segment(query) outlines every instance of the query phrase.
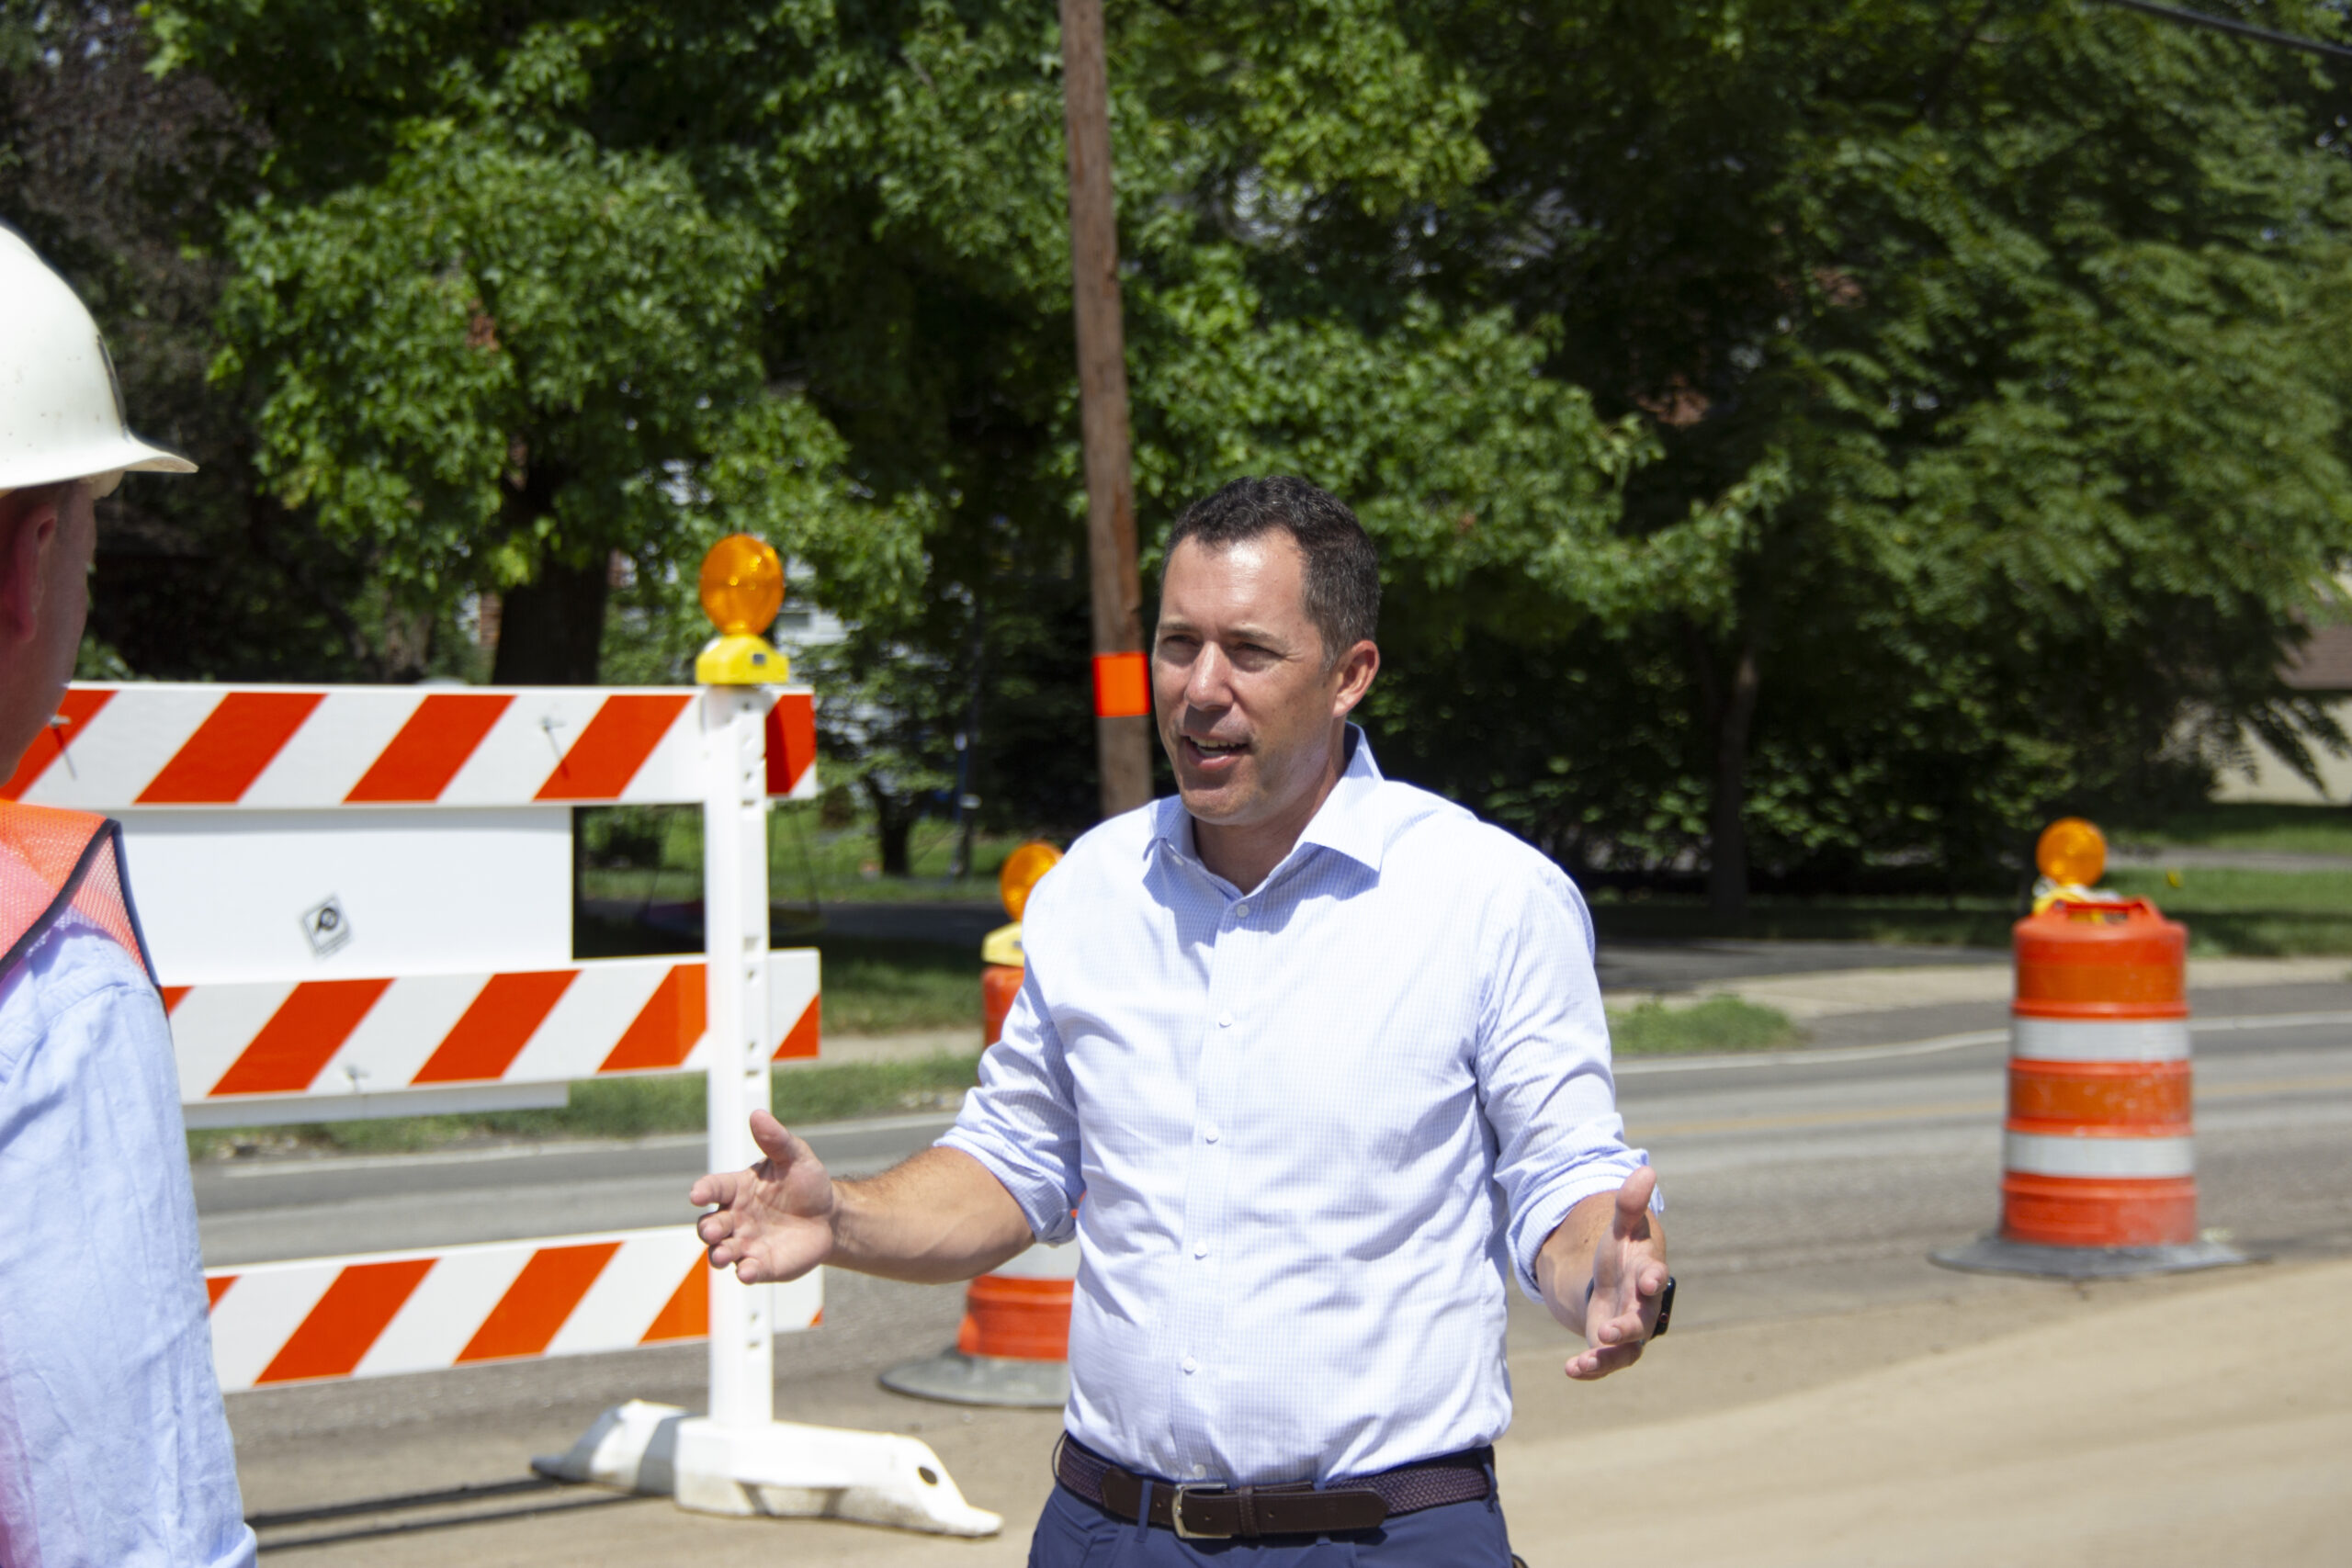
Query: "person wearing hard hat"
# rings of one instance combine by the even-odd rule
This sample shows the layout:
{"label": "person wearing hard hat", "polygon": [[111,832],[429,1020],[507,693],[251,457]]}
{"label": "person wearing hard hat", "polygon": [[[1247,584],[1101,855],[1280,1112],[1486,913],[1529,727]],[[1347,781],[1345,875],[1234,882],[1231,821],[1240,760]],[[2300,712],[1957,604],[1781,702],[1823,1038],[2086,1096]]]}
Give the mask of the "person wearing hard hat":
{"label": "person wearing hard hat", "polygon": [[[173,1046],[129,891],[117,824],[81,813],[0,802],[0,1190],[7,1206],[0,1228],[0,1568],[206,1568],[254,1562],[213,1360]],[[74,670],[85,621],[96,502],[131,471],[189,473],[195,465],[129,431],[115,375],[96,323],[67,284],[15,232],[0,225],[0,767],[11,771],[45,733]]]}
{"label": "person wearing hard hat", "polygon": [[1377,674],[1378,552],[1346,505],[1302,479],[1239,479],[1185,511],[1170,533],[1151,663],[1155,711],[1179,794],[1101,823],[1038,883],[1023,913],[1023,986],[952,1130],[934,1147],[869,1180],[831,1180],[809,1147],[763,1111],[751,1118],[762,1164],[703,1178],[690,1192],[711,1261],[754,1283],[828,1264],[903,1280],[946,1280],[987,1272],[1037,1241],[1080,1247],[1068,1340],[1071,1393],[1030,1568],[1290,1568],[1329,1561],[1372,1568],[1510,1568],[1491,1450],[1512,1411],[1503,1334],[1513,1284],[1587,1341],[1562,1367],[1580,1382],[1625,1370],[1668,1325],[1672,1293],[1653,1170],[1622,1138],[1588,910],[1569,878],[1533,848],[1446,800],[1384,777],[1351,715]]}

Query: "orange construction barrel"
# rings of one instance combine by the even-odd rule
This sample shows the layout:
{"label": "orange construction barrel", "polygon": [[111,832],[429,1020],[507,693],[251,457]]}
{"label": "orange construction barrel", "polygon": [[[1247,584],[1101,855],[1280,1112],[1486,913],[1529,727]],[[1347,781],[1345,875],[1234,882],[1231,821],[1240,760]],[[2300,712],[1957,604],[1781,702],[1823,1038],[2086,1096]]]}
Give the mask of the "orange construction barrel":
{"label": "orange construction barrel", "polygon": [[[970,1281],[956,1346],[935,1357],[891,1369],[880,1378],[884,1386],[899,1393],[946,1402],[1020,1407],[1059,1407],[1069,1400],[1068,1342],[1078,1258],[1076,1247],[1034,1246],[996,1269]],[[982,946],[983,1050],[997,1043],[1026,975],[1020,924],[1029,893],[1060,856],[1051,846],[1034,842],[1013,852],[1001,875],[1004,905],[1013,922],[989,934]]]}
{"label": "orange construction barrel", "polygon": [[2052,903],[2013,927],[2014,980],[1999,1230],[1971,1247],[1935,1256],[1954,1267],[2080,1277],[2154,1272],[2243,1261],[2239,1254],[2199,1239],[2192,1128],[2191,1048],[2186,986],[2187,931],[2145,900],[2076,897]]}
{"label": "orange construction barrel", "polygon": [[982,969],[981,981],[983,1013],[983,1047],[993,1044],[1001,1035],[1004,1023],[1022,985],[1025,971],[1023,965],[985,962]]}
{"label": "orange construction barrel", "polygon": [[2199,1235],[2191,1116],[2191,1061],[2185,981],[2187,931],[2144,901],[2059,904],[2017,923],[2013,932],[2016,976],[2004,1150],[2002,1237],[2011,1241],[2067,1247],[2139,1247],[2194,1243]]}

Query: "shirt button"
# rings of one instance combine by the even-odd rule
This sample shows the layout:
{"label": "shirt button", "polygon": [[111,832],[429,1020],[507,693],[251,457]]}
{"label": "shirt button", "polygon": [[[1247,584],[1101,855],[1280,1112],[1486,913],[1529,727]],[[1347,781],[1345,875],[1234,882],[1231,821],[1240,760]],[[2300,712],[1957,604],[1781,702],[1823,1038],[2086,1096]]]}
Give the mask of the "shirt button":
{"label": "shirt button", "polygon": [[1210,1144],[1214,1144],[1217,1142],[1220,1136],[1220,1131],[1216,1125],[1211,1125],[1204,1129],[1204,1141]]}
{"label": "shirt button", "polygon": [[1204,1258],[1208,1256],[1210,1247],[1204,1242],[1195,1242],[1193,1246],[1193,1255],[1196,1259]]}
{"label": "shirt button", "polygon": [[1182,1371],[1188,1375],[1194,1373],[1197,1370],[1197,1362],[1193,1357],[1187,1355],[1181,1362]]}
{"label": "shirt button", "polygon": [[1205,1476],[1205,1465],[1199,1463],[1194,1463],[1191,1468],[1191,1475],[1195,1478],[1201,1478]]}
{"label": "shirt button", "polygon": [[1238,904],[1235,908],[1234,912],[1237,918],[1247,918],[1250,912],[1250,907],[1247,902]]}
{"label": "shirt button", "polygon": [[1228,1013],[1225,1013],[1218,1016],[1217,1023],[1220,1028],[1230,1028],[1233,1021],[1232,1016]]}

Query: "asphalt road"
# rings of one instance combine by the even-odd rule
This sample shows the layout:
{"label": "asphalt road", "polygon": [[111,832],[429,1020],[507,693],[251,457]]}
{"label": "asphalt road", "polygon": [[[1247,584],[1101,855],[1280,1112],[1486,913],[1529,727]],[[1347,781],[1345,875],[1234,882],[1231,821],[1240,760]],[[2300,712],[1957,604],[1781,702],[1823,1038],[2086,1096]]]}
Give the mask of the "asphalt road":
{"label": "asphalt road", "polygon": [[[1806,1256],[1853,1255],[1876,1246],[1939,1246],[1989,1219],[1984,1194],[1997,1163],[2003,1054],[1997,1009],[1940,1008],[1841,1020],[1839,1034],[1890,1043],[1780,1053],[1768,1060],[1635,1058],[1620,1064],[1621,1100],[1632,1138],[1651,1149],[1668,1188],[1678,1255],[1690,1247],[1735,1272],[1798,1247]],[[690,1135],[626,1144],[525,1146],[454,1154],[205,1164],[195,1174],[206,1261],[216,1266],[684,1222],[684,1190],[703,1168],[702,1139]],[[2309,1170],[2321,1191],[2344,1195],[2344,1218],[2352,1222],[2352,986],[2307,986],[2202,996],[2197,1022],[2199,1125],[2208,1223],[2285,1246],[2295,1239],[2271,1214],[2302,1213],[2305,1195],[2276,1190]],[[929,1113],[803,1130],[831,1169],[846,1176],[873,1172],[929,1144],[950,1118]],[[2308,1128],[2315,1146],[2295,1160],[2239,1156],[2301,1144]],[[2291,1023],[2288,1019],[2338,1011],[2345,1022]]]}
{"label": "asphalt road", "polygon": [[[1680,1287],[1677,1328],[1752,1333],[1780,1323],[1850,1358],[1869,1351],[1843,1339],[1858,1312],[1911,1314],[1939,1342],[1991,1334],[2019,1312],[2047,1310],[2052,1286],[1953,1274],[1928,1265],[1927,1253],[1974,1236],[1996,1219],[2004,1048],[1996,1009],[1974,1016],[1938,1008],[1876,1017],[1877,1044],[1790,1053],[1766,1060],[1634,1060],[1621,1065],[1621,1096],[1633,1138],[1651,1149],[1668,1194],[1668,1227]],[[704,1356],[691,1347],[242,1394],[229,1400],[250,1512],[301,1511],[401,1491],[511,1481],[528,1445],[581,1427],[601,1405],[632,1396],[698,1404]],[[214,1264],[684,1221],[684,1189],[701,1167],[698,1139],[472,1156],[304,1161],[201,1168],[197,1185],[207,1259]],[[2204,1224],[2249,1251],[2286,1260],[2352,1254],[2352,985],[2201,995],[2197,1037],[2199,1152]],[[1043,1451],[1051,1416],[963,1415],[876,1392],[875,1371],[933,1351],[953,1337],[960,1292],[830,1275],[825,1327],[778,1340],[779,1410],[800,1418],[923,1432],[933,1441],[988,1433],[971,1458],[943,1446],[969,1494],[1003,1452]],[[843,1172],[875,1168],[930,1140],[940,1117],[811,1130],[822,1157]],[[1523,1303],[1514,1306],[1513,1355],[1567,1347],[1565,1333]]]}

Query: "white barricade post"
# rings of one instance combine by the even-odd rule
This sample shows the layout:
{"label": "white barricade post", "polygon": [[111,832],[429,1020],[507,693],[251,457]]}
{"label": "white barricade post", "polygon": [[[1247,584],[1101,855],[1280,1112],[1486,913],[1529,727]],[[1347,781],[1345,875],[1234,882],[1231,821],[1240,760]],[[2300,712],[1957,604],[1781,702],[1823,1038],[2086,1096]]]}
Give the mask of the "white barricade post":
{"label": "white barricade post", "polygon": [[[743,1286],[729,1270],[711,1275],[709,1293],[710,1408],[699,1418],[675,1407],[634,1401],[605,1412],[569,1453],[534,1461],[544,1473],[636,1490],[671,1493],[682,1508],[737,1516],[826,1517],[967,1537],[994,1534],[1002,1517],[967,1504],[930,1446],[910,1437],[775,1421],[771,1307],[776,1287]],[[741,1168],[759,1157],[747,1128],[750,1114],[769,1105],[765,702],[760,684],[783,678],[782,659],[758,636],[773,620],[782,598],[782,565],[768,546],[739,535],[714,547],[702,570],[703,604],[721,633],[696,661],[702,696],[708,1058],[708,1130],[711,1169]]]}

